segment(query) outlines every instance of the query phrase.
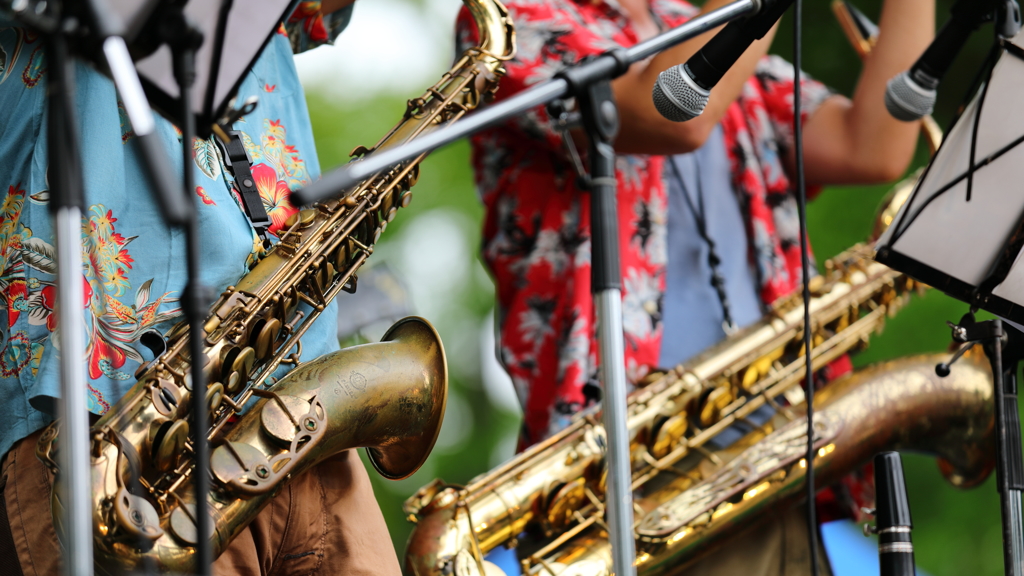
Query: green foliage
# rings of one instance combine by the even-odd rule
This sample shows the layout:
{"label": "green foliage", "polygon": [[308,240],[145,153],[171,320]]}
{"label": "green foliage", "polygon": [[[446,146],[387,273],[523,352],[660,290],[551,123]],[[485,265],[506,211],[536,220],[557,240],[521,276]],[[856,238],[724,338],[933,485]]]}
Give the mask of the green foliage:
{"label": "green foliage", "polygon": [[[373,261],[398,259],[403,232],[418,219],[441,210],[467,224],[462,232],[472,263],[469,278],[444,297],[447,313],[428,319],[438,326],[452,366],[451,391],[461,409],[454,425],[451,406],[447,425],[460,426],[462,440],[444,449],[436,449],[421,472],[402,482],[386,482],[371,472],[372,481],[400,557],[411,528],[400,509],[403,499],[435,477],[462,484],[513,454],[510,441],[519,426],[519,415],[493,403],[483,388],[480,363],[482,326],[494,303],[493,287],[479,264],[480,226],[483,211],[477,199],[468,160],[468,146],[463,141],[434,154],[424,162],[411,207],[401,211],[382,238]],[[909,454],[904,460],[915,525],[914,537],[919,565],[935,576],[962,574],[994,575],[1001,573],[998,501],[992,479],[979,488],[967,491],[954,490],[941,478],[932,459]],[[401,118],[405,103],[390,96],[360,99],[356,106],[326,94],[311,93],[308,98],[321,164],[326,170],[346,162],[349,150],[357,144],[371,145]],[[870,348],[854,359],[858,366],[905,355],[946,350],[950,340],[944,321],[958,319],[966,306],[932,290],[890,320],[883,334],[873,337]],[[829,188],[809,207],[810,236],[819,262],[860,241],[871,231],[874,212],[889,186]],[[833,18],[827,1],[805,3],[805,69],[842,93],[851,93],[860,65]],[[979,33],[949,74],[939,103],[938,118],[942,124],[948,123],[987,49],[989,36]],[[774,52],[791,57],[791,23],[786,21],[777,37]],[[856,3],[867,14],[877,19],[881,0],[861,0]],[[939,22],[945,21],[952,0],[939,0]],[[917,164],[922,164],[927,156],[922,149]],[[438,268],[435,274],[444,275],[448,271]]]}

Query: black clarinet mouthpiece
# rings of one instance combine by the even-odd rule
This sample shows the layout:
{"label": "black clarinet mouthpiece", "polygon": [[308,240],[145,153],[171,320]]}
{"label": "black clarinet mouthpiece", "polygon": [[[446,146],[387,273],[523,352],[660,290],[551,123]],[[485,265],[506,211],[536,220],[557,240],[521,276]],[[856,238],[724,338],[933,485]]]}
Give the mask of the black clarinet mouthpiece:
{"label": "black clarinet mouthpiece", "polygon": [[880,576],[916,576],[913,548],[911,537],[912,522],[901,459],[898,452],[886,452],[875,455],[874,466],[876,493],[876,530],[879,540]]}

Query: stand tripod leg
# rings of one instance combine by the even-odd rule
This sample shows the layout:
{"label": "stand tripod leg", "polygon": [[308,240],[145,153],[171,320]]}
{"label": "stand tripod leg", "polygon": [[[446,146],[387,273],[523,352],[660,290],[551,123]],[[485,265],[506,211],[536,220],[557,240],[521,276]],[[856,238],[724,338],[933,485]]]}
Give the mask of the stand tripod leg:
{"label": "stand tripod leg", "polygon": [[1021,508],[1021,495],[1024,488],[1024,466],[1021,449],[1021,430],[1017,394],[1015,349],[1003,347],[1002,336],[1004,332],[1002,321],[998,318],[993,321],[996,336],[993,340],[991,359],[995,384],[995,397],[997,420],[997,478],[1002,511],[1002,525],[1004,544],[1004,557],[1005,573],[1009,576],[1024,576],[1024,521]]}
{"label": "stand tripod leg", "polygon": [[[1024,576],[1024,518],[1021,507],[1024,488],[1024,460],[1022,456],[1021,429],[1017,396],[1017,368],[1024,351],[1024,335],[1013,328],[1005,329],[1001,318],[975,323],[973,313],[968,313],[954,328],[954,339],[961,342],[984,342],[984,347],[993,371],[997,460],[996,460],[997,489],[1000,499],[1001,523],[1003,541],[1004,567],[1006,576]],[[937,373],[948,372],[948,363],[937,366]],[[962,352],[958,352],[954,359],[958,358]]]}

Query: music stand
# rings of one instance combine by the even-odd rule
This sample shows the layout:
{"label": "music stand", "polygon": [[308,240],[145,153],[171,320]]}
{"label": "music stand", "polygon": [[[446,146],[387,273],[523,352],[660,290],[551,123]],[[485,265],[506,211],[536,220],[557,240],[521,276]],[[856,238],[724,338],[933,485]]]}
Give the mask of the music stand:
{"label": "music stand", "polygon": [[1024,241],[1024,216],[1017,187],[1024,172],[1024,107],[1019,106],[1019,95],[1024,87],[1024,33],[1018,30],[1013,38],[1001,38],[991,54],[992,67],[980,89],[965,108],[891,226],[878,240],[876,259],[971,305],[971,309],[958,324],[950,324],[954,341],[964,344],[950,362],[935,367],[940,376],[948,375],[949,365],[976,343],[983,343],[993,368],[997,448],[997,488],[1000,494],[1005,573],[1016,576],[1024,575],[1024,525],[1021,508],[1024,479],[1017,394],[1016,370],[1024,351],[1022,335],[999,319],[976,322],[973,313],[982,308],[1015,323],[1024,323],[1024,265],[1019,258]]}

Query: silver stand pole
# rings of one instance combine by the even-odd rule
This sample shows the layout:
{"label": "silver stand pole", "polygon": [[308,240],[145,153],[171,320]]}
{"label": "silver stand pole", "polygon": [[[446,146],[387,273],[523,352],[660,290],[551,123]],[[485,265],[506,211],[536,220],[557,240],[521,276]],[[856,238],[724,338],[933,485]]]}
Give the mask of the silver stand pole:
{"label": "silver stand pole", "polygon": [[603,387],[602,400],[602,413],[607,442],[606,454],[608,475],[606,500],[609,540],[612,546],[613,569],[617,576],[631,576],[636,573],[633,522],[632,473],[627,422],[627,388],[625,370],[621,294],[618,223],[616,195],[615,152],[611,143],[618,131],[619,119],[608,75],[593,77],[588,72],[569,69],[561,75],[575,88],[582,121],[590,141],[589,159],[590,171],[587,182],[591,198],[592,287],[598,322],[597,326],[600,357],[600,379]]}
{"label": "silver stand pole", "polygon": [[84,333],[86,329],[80,304],[83,300],[81,245],[81,211],[77,206],[57,209],[55,217],[55,229],[58,266],[59,336],[61,359],[61,399],[59,416],[62,422],[61,426],[59,455],[64,491],[59,496],[66,512],[64,569],[67,576],[90,576],[93,568],[92,535],[91,485],[89,454],[89,425],[84,384],[86,380],[84,368],[85,348]]}
{"label": "silver stand pole", "polygon": [[64,571],[68,576],[91,576],[93,567],[92,543],[91,476],[89,462],[89,428],[84,369],[86,327],[82,313],[83,292],[82,277],[81,212],[84,201],[77,119],[75,112],[73,67],[63,32],[58,29],[49,34],[47,55],[50,69],[48,80],[48,147],[51,170],[51,208],[54,214],[57,258],[59,341],[61,360],[61,399],[57,406],[60,420],[59,456],[63,490],[58,494],[64,514],[59,516],[65,536]]}
{"label": "silver stand pole", "polygon": [[602,405],[603,421],[607,436],[608,488],[606,499],[608,510],[607,520],[615,574],[625,576],[635,574],[635,547],[633,533],[633,508],[631,467],[627,423],[626,384],[620,289],[608,289],[600,292],[597,297],[598,332],[600,356],[600,376],[603,387]]}

